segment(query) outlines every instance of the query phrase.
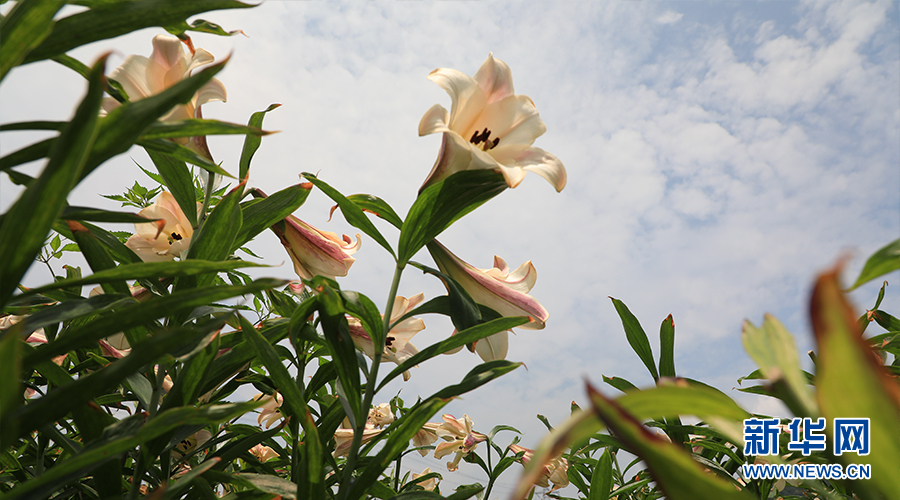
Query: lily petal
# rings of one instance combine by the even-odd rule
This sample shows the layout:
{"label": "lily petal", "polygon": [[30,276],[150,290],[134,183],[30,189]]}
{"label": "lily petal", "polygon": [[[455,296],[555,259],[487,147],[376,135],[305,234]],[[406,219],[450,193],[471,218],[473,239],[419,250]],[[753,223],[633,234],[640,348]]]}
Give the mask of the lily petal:
{"label": "lily petal", "polygon": [[491,53],[476,73],[474,79],[479,85],[487,97],[487,105],[514,94],[511,70],[505,62],[495,59]]}
{"label": "lily petal", "polygon": [[481,358],[485,362],[502,359],[505,359],[508,352],[508,341],[509,329],[482,339],[475,343],[475,348],[476,352]]}
{"label": "lily petal", "polygon": [[439,104],[434,104],[426,113],[420,121],[418,132],[420,137],[437,132],[446,132],[450,130],[448,126],[450,114],[444,107]]}

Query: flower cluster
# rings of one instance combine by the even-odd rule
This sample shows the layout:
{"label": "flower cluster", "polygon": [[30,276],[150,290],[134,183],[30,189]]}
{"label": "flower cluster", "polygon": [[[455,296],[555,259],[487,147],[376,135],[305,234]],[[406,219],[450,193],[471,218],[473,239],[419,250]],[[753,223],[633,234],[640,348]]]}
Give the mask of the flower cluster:
{"label": "flower cluster", "polygon": [[[413,437],[413,444],[417,447],[427,446],[442,438],[444,442],[438,444],[434,453],[435,458],[439,459],[452,453],[456,453],[454,459],[446,464],[450,472],[457,471],[460,460],[469,453],[473,452],[479,443],[487,439],[485,435],[473,431],[473,422],[467,414],[458,419],[449,414],[443,414],[443,423],[428,423]],[[423,457],[427,454],[427,450],[418,450]]]}

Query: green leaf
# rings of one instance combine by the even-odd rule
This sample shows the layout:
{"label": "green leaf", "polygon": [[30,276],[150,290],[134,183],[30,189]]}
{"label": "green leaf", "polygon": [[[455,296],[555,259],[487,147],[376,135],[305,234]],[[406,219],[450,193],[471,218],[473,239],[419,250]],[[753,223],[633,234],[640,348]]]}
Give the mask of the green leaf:
{"label": "green leaf", "polygon": [[[403,221],[390,206],[388,203],[379,197],[367,194],[357,194],[346,197],[365,212],[369,212],[379,217],[388,222],[398,229],[401,229]],[[333,207],[332,211],[336,208],[338,207]]]}
{"label": "green leaf", "polygon": [[130,295],[125,296],[117,294],[101,294],[81,300],[68,300],[49,307],[45,307],[27,317],[16,325],[16,333],[9,336],[17,336],[28,335],[37,330],[54,324],[93,314],[97,314],[135,302]]}
{"label": "green leaf", "polygon": [[675,377],[674,353],[675,327],[671,313],[662,323],[660,329],[660,348],[659,373],[661,377]]}
{"label": "green leaf", "polygon": [[445,340],[432,345],[418,352],[389,373],[381,382],[376,390],[377,393],[389,382],[406,371],[427,360],[451,350],[476,341],[494,334],[528,322],[528,317],[503,317],[461,331]]}
{"label": "green leaf", "polygon": [[372,238],[392,255],[396,258],[396,254],[389,244],[374,225],[370,219],[366,217],[362,209],[326,183],[318,179],[315,175],[308,173],[301,174],[338,204],[344,217],[349,224],[359,229]]}
{"label": "green leaf", "polygon": [[655,382],[659,377],[654,361],[651,347],[647,336],[636,317],[631,313],[625,304],[621,301],[612,297],[610,297],[623,324],[627,339],[632,348],[650,372]]}
{"label": "green leaf", "polygon": [[[92,234],[88,228],[75,221],[69,221],[68,225],[84,257],[94,272],[98,272],[109,269],[115,268],[116,265],[112,258],[100,241]],[[102,285],[103,290],[107,293],[118,293],[126,295],[130,295],[129,286],[123,281],[119,280],[110,282]]]}
{"label": "green leaf", "polygon": [[[255,135],[248,135],[245,139],[239,163],[239,179],[243,180],[247,176],[252,158],[259,147],[261,143],[261,136]],[[262,127],[263,121],[266,114],[280,106],[280,104],[272,104],[265,110],[256,112],[252,114],[247,127],[258,129]]]}
{"label": "green leaf", "polygon": [[185,22],[181,23],[176,26],[170,25],[166,27],[168,32],[180,37],[182,35],[187,31],[192,31],[213,34],[223,36],[231,36],[240,33],[244,33],[240,30],[227,31],[217,24],[201,19],[197,19],[189,25]]}
{"label": "green leaf", "polygon": [[[16,335],[4,335],[0,340],[0,379],[5,381],[0,387],[0,418],[21,406],[23,399],[23,391],[21,381],[21,362],[20,349],[21,343]],[[0,435],[5,443],[17,431],[13,425],[8,436],[6,429],[0,430]]]}
{"label": "green leaf", "polygon": [[189,311],[196,307],[213,302],[260,291],[270,288],[284,285],[285,281],[272,279],[259,279],[247,285],[235,286],[212,286],[187,290],[162,297],[155,296],[143,302],[122,308],[87,325],[70,329],[52,343],[42,345],[35,349],[34,354],[26,355],[23,364],[26,369],[43,360],[47,360],[76,348],[89,345],[97,340],[132,327],[143,326],[156,319],[183,311]]}
{"label": "green leaf", "polygon": [[8,154],[0,159],[0,171],[5,171],[11,175],[16,173],[10,169],[15,166],[48,157],[57,138],[49,138],[30,145]]}
{"label": "green leaf", "polygon": [[66,198],[82,171],[97,133],[96,123],[103,92],[103,74],[106,57],[99,59],[93,68],[87,93],[76,111],[74,118],[66,127],[54,144],[46,167],[5,214],[0,229],[0,241],[17,243],[0,245],[0,302],[0,307],[6,302],[42,247],[47,234],[66,203]]}
{"label": "green leaf", "polygon": [[617,389],[624,393],[627,393],[633,391],[639,391],[639,389],[633,384],[627,380],[619,377],[608,377],[603,374],[602,378],[604,382]]}
{"label": "green leaf", "polygon": [[475,170],[458,172],[443,180],[428,186],[422,190],[410,209],[402,227],[398,245],[399,265],[404,265],[423,247],[456,221],[492,198],[507,188],[507,184],[502,175],[488,170]]}
{"label": "green leaf", "polygon": [[[458,330],[464,330],[483,322],[482,307],[474,301],[469,293],[452,277],[442,272],[412,261],[411,265],[426,273],[434,275],[441,280],[448,292],[449,315],[454,326]],[[441,247],[429,241],[428,249],[437,262],[438,256],[446,255]],[[497,317],[497,313],[492,311],[490,317]]]}
{"label": "green leaf", "polygon": [[231,178],[235,177],[223,169],[208,158],[187,147],[166,139],[142,139],[135,141],[135,143],[145,148],[148,152],[153,152],[167,156],[174,160],[195,165],[209,172]]}
{"label": "green leaf", "polygon": [[662,385],[657,387],[629,393],[618,398],[617,402],[633,416],[642,420],[685,415],[693,415],[702,419],[719,418],[738,423],[752,416],[741,408],[730,398],[719,391],[698,386],[686,386]]}
{"label": "green leaf", "polygon": [[238,260],[218,261],[192,260],[182,261],[144,262],[129,264],[124,264],[117,267],[101,271],[84,278],[61,280],[51,284],[29,290],[23,293],[22,296],[41,293],[46,291],[89,284],[98,284],[109,283],[122,280],[132,280],[149,279],[163,277],[177,277],[222,272],[239,268],[254,267],[267,267],[267,265]]}
{"label": "green leaf", "polygon": [[591,481],[590,489],[588,493],[588,500],[609,500],[611,491],[613,486],[612,471],[612,456],[607,448],[598,460],[596,465],[593,470]]}
{"label": "green leaf", "polygon": [[[737,490],[730,484],[704,472],[703,468],[681,447],[665,440],[647,429],[618,402],[608,399],[588,385],[594,410],[612,431],[627,445],[627,449],[641,458],[647,465],[658,486],[670,500],[751,500],[753,496],[743,491]],[[644,391],[621,398],[643,395]]]}
{"label": "green leaf", "polygon": [[101,222],[122,223],[145,223],[154,220],[146,218],[134,213],[109,211],[95,208],[68,206],[63,211],[60,217],[65,220]]}
{"label": "green leaf", "polygon": [[900,238],[881,248],[867,260],[860,274],[855,283],[849,290],[852,290],[872,280],[896,270],[900,268]]}
{"label": "green leaf", "polygon": [[[192,238],[190,247],[186,261],[197,260],[223,261],[231,255],[231,250],[236,237],[242,225],[242,215],[239,204],[239,200],[242,193],[243,183],[234,189],[219,202]],[[209,284],[216,278],[211,274],[204,274],[184,277],[177,279],[172,290],[181,290]]]}
{"label": "green leaf", "polygon": [[[28,122],[19,122],[4,124],[0,125],[0,131],[34,130],[51,130],[61,132],[67,124],[67,122],[57,121],[30,121]],[[88,74],[85,75],[87,78]]]}
{"label": "green leaf", "polygon": [[157,26],[164,27],[175,25],[194,15],[212,10],[253,7],[251,5],[232,0],[195,0],[188,2],[177,0],[138,0],[129,2],[117,2],[112,4],[99,6],[64,18],[57,21],[51,34],[24,59],[28,63],[49,58],[69,51],[77,47],[96,41],[115,37],[145,28]]}
{"label": "green leaf", "polygon": [[[900,498],[900,470],[897,466],[900,461],[900,385],[895,377],[891,377],[880,364],[878,358],[860,334],[856,320],[857,316],[843,294],[838,280],[839,268],[819,276],[811,298],[810,315],[818,347],[817,378],[817,392],[819,407],[827,422],[826,436],[833,435],[834,418],[868,418],[870,422],[871,451],[864,461],[872,465],[871,480],[854,482],[854,487],[865,493],[861,498],[882,498],[893,500]],[[855,453],[844,453],[837,458],[846,464],[860,462],[861,458]]]}
{"label": "green leaf", "polygon": [[[306,487],[306,498],[320,498],[324,496],[324,472],[322,455],[323,451],[319,434],[302,392],[298,385],[299,381],[293,380],[272,345],[245,319],[241,317],[242,331],[259,356],[273,380],[283,396],[284,404],[295,419],[299,419],[304,430],[303,443],[303,464],[305,471]],[[298,490],[295,484],[294,493]]]}
{"label": "green leaf", "polygon": [[784,403],[798,416],[816,418],[819,412],[807,380],[801,369],[798,354],[793,336],[785,328],[776,317],[766,314],[761,328],[756,328],[750,321],[744,321],[742,338],[745,349],[758,365],[763,376],[774,384],[776,389],[782,388]]}
{"label": "green leaf", "polygon": [[53,18],[56,13],[65,3],[60,0],[23,0],[18,2],[7,15],[0,20],[0,45],[3,49],[0,53],[0,82],[11,69],[20,64],[33,49],[38,46],[50,34],[54,27]]}
{"label": "green leaf", "polygon": [[195,118],[171,122],[157,122],[148,127],[141,137],[142,140],[155,139],[165,139],[212,135],[236,135],[263,136],[271,133],[254,126],[243,125],[216,120]]}
{"label": "green leaf", "polygon": [[193,177],[185,163],[167,155],[148,150],[149,155],[169,191],[173,196],[192,227],[196,228],[198,224],[198,213],[196,195],[193,183]]}
{"label": "green leaf", "polygon": [[312,187],[304,184],[296,184],[268,196],[258,189],[250,190],[254,196],[262,196],[263,198],[247,202],[241,205],[243,223],[232,247],[233,251],[243,246],[264,230],[283,220],[303,204],[306,200]]}

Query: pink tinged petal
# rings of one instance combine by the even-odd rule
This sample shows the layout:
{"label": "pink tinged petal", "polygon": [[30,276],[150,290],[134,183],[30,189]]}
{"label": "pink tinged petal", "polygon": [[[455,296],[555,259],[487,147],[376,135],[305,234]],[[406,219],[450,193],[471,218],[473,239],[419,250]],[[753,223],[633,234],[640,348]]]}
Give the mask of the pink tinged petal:
{"label": "pink tinged petal", "polygon": [[474,79],[479,85],[487,97],[487,103],[489,104],[514,94],[514,90],[511,71],[508,65],[504,62],[498,59],[493,58],[491,53],[476,73]]}
{"label": "pink tinged petal", "polygon": [[537,274],[536,270],[531,261],[527,261],[521,265],[514,271],[506,275],[501,278],[506,285],[511,288],[522,293],[527,293],[532,289],[536,282]]}
{"label": "pink tinged petal", "polygon": [[225,102],[227,99],[227,93],[223,84],[217,79],[213,78],[199,89],[195,97],[194,106],[200,106],[209,102],[218,101]]}
{"label": "pink tinged petal", "polygon": [[436,448],[433,456],[437,459],[439,459],[449,454],[454,452],[458,452],[462,447],[462,440],[457,440],[455,441],[439,443]]}
{"label": "pink tinged petal", "polygon": [[475,347],[476,352],[481,358],[485,362],[501,359],[505,359],[508,352],[508,337],[509,331],[506,330],[482,339],[476,342]]}
{"label": "pink tinged petal", "polygon": [[517,157],[516,162],[526,170],[533,172],[545,178],[559,192],[566,186],[567,180],[567,173],[561,161],[555,156],[539,148],[530,147]]}
{"label": "pink tinged petal", "polygon": [[419,136],[422,136],[437,132],[446,132],[450,131],[448,126],[450,119],[450,114],[441,104],[436,104],[425,113],[420,122],[418,130]]}
{"label": "pink tinged petal", "polygon": [[320,230],[290,215],[285,221],[285,229],[282,235],[282,242],[288,250],[295,265],[295,270],[301,278],[310,279],[316,275],[321,275],[331,278],[338,276],[346,276],[350,267],[355,260],[352,256],[359,248],[361,243],[357,234],[357,241],[354,245],[351,239],[345,235],[343,241],[339,239],[335,233]]}
{"label": "pink tinged petal", "polygon": [[428,78],[438,84],[450,95],[452,102],[450,113],[450,121],[448,125],[451,130],[457,131],[469,129],[487,104],[487,98],[478,83],[472,78],[457,70],[444,68],[440,68],[433,71]]}
{"label": "pink tinged petal", "polygon": [[119,359],[124,357],[130,353],[130,349],[120,350],[110,345],[110,343],[103,339],[99,339],[98,342],[104,354],[111,357]]}

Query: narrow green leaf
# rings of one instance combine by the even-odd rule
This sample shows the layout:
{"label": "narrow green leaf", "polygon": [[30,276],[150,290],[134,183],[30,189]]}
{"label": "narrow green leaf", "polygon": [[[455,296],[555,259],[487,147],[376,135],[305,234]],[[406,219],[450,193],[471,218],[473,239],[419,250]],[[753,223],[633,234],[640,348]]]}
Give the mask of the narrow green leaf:
{"label": "narrow green leaf", "polygon": [[[23,391],[21,383],[21,362],[19,337],[13,335],[4,335],[0,340],[0,380],[6,381],[0,387],[0,418],[21,406],[23,398]],[[8,437],[3,429],[0,433],[5,443]],[[13,428],[9,432],[14,433]]]}
{"label": "narrow green leaf", "polygon": [[212,286],[187,290],[162,297],[154,296],[146,301],[122,308],[87,325],[69,330],[57,338],[55,342],[39,346],[32,355],[26,355],[23,364],[26,368],[42,360],[47,360],[76,348],[89,345],[97,340],[132,327],[142,326],[153,320],[213,302],[260,291],[270,288],[284,285],[285,281],[270,279],[259,279],[247,285],[235,286]]}
{"label": "narrow green leaf", "polygon": [[[242,331],[259,356],[276,385],[279,389],[284,399],[284,404],[295,419],[300,419],[300,423],[304,430],[303,443],[303,459],[309,491],[311,498],[318,498],[324,495],[324,472],[322,455],[323,451],[319,434],[311,415],[302,392],[298,385],[299,381],[295,381],[290,375],[275,350],[261,334],[245,319],[241,317]],[[295,484],[293,493],[298,492]]]}
{"label": "narrow green leaf", "polygon": [[606,449],[598,460],[596,465],[593,470],[591,481],[590,489],[588,493],[588,500],[609,500],[613,484],[612,472],[613,474],[612,458],[608,449]]}
{"label": "narrow green leaf", "polygon": [[148,150],[147,151],[165,185],[173,196],[192,227],[196,228],[198,224],[198,214],[196,193],[194,188],[192,175],[184,162],[163,154]]}
{"label": "narrow green leaf", "polygon": [[[410,264],[426,273],[434,275],[441,280],[448,292],[449,310],[449,315],[454,326],[458,330],[464,330],[480,323],[487,317],[496,317],[497,313],[492,311],[490,316],[482,315],[482,307],[474,301],[469,293],[452,277],[440,271],[412,261]],[[437,256],[446,255],[441,251],[441,247],[429,242],[428,247],[429,251],[437,261]]]}
{"label": "narrow green leaf", "polygon": [[659,373],[661,377],[676,377],[674,360],[675,325],[671,313],[662,323],[660,329],[660,348]]}
{"label": "narrow green leaf", "polygon": [[208,158],[187,147],[167,139],[147,139],[141,138],[134,143],[144,147],[146,151],[168,156],[172,160],[193,164],[209,172],[231,178],[235,177]]}
{"label": "narrow green leaf", "polygon": [[483,204],[507,188],[507,184],[502,175],[488,170],[460,171],[443,180],[433,184],[421,191],[403,223],[398,245],[399,264],[404,265],[424,246],[457,220]]}
{"label": "narrow green leaf", "polygon": [[[252,158],[260,146],[261,142],[261,136],[256,134],[250,135],[249,133],[245,139],[239,163],[239,179],[243,179],[247,176]],[[261,129],[265,115],[269,112],[281,106],[280,104],[272,104],[265,110],[256,112],[252,114],[248,124],[248,128]]]}
{"label": "narrow green leaf", "polygon": [[658,486],[670,500],[751,500],[753,496],[743,491],[736,490],[732,485],[705,472],[701,466],[681,447],[665,440],[647,429],[618,402],[608,399],[588,385],[594,410],[597,414],[616,435],[627,444],[627,449],[641,458],[647,465]]}
{"label": "narrow green leaf", "polygon": [[654,361],[651,347],[647,336],[636,317],[630,312],[625,304],[621,301],[612,297],[610,297],[623,324],[627,339],[632,348],[650,372],[655,382],[659,377]]}
{"label": "narrow green leaf", "polygon": [[896,270],[900,268],[900,239],[898,239],[880,249],[867,260],[860,274],[855,283],[849,290],[852,290],[872,280]]}
{"label": "narrow green leaf", "polygon": [[386,376],[377,387],[376,392],[380,391],[386,384],[404,372],[427,360],[451,350],[476,341],[494,334],[528,322],[528,317],[503,317],[470,328],[457,333],[449,338],[423,349],[405,361]]}
{"label": "narrow green leaf", "polygon": [[54,27],[53,18],[56,13],[65,3],[60,0],[20,0],[0,22],[0,45],[4,46],[0,54],[0,82],[11,69],[20,64],[33,49],[40,45],[43,40],[50,34]]}
{"label": "narrow green leaf", "polygon": [[629,381],[625,379],[618,377],[608,377],[603,374],[602,378],[604,382],[613,387],[619,390],[624,393],[635,391],[640,391],[637,387]]}
{"label": "narrow green leaf", "polygon": [[28,63],[48,58],[61,54],[88,43],[115,37],[141,29],[155,26],[164,27],[177,24],[192,16],[212,10],[253,7],[251,5],[232,0],[195,0],[188,2],[177,0],[138,0],[127,2],[117,2],[112,4],[99,6],[64,18],[57,21],[51,34],[24,59]]}
{"label": "narrow green leaf", "polygon": [[745,349],[758,365],[763,376],[774,384],[785,384],[784,402],[798,416],[817,418],[819,413],[812,391],[801,369],[799,358],[794,339],[777,318],[767,314],[760,329],[748,321],[744,321],[742,339]]}
{"label": "narrow green leaf", "polygon": [[[81,251],[84,257],[94,272],[100,272],[106,270],[115,268],[116,265],[112,258],[98,239],[83,225],[75,221],[69,221],[68,224],[73,236]],[[102,285],[103,290],[107,293],[119,293],[125,295],[130,295],[129,287],[123,280],[115,280]]]}
{"label": "narrow green leaf", "polygon": [[47,157],[55,144],[57,138],[51,138],[40,141],[8,154],[0,159],[0,171],[4,171],[12,176],[16,173],[11,170],[12,167]]}
{"label": "narrow green leaf", "polygon": [[87,207],[82,207],[68,206],[63,211],[60,217],[65,220],[100,222],[123,223],[145,223],[151,220],[134,213],[110,211]]}
{"label": "narrow green leaf", "polygon": [[243,125],[216,120],[195,118],[172,122],[157,122],[148,127],[141,137],[142,140],[153,139],[165,139],[212,135],[240,135],[263,136],[271,133],[254,126]]}
{"label": "narrow green leaf", "polygon": [[3,223],[0,227],[0,241],[17,243],[0,245],[0,307],[6,302],[42,247],[45,237],[65,205],[67,196],[81,173],[96,136],[97,129],[96,124],[103,92],[105,56],[93,66],[87,94],[76,111],[75,116],[62,133],[51,151],[49,161],[39,177],[35,179],[4,216]]}
{"label": "narrow green leaf", "polygon": [[891,377],[880,364],[877,356],[861,336],[856,321],[857,316],[841,291],[838,276],[841,270],[837,269],[819,276],[813,292],[810,305],[810,315],[818,347],[817,380],[817,392],[819,407],[827,422],[826,435],[833,436],[835,418],[868,418],[870,423],[870,452],[863,460],[857,453],[845,452],[837,458],[846,464],[864,462],[871,464],[871,480],[854,482],[854,487],[867,493],[863,498],[882,498],[893,500],[900,498],[900,470],[897,466],[900,461],[900,385],[895,377]]}
{"label": "narrow green leaf", "polygon": [[177,277],[222,272],[234,269],[250,267],[267,267],[267,265],[238,260],[218,261],[192,260],[188,259],[183,261],[147,262],[124,264],[114,268],[101,271],[84,278],[63,280],[47,285],[26,291],[22,295],[38,294],[46,291],[89,284],[100,284],[123,280],[132,280],[149,279],[163,277]]}
{"label": "narrow green leaf", "polygon": [[396,213],[388,203],[379,197],[367,194],[357,194],[346,197],[365,212],[369,212],[379,217],[388,222],[398,229],[401,229],[403,221]]}
{"label": "narrow green leaf", "polygon": [[372,238],[392,255],[396,258],[396,254],[389,244],[374,225],[370,219],[366,217],[362,209],[326,183],[318,179],[315,175],[308,173],[301,174],[338,204],[344,217],[349,224],[359,229]]}
{"label": "narrow green leaf", "polygon": [[32,130],[51,130],[61,132],[67,124],[67,122],[57,121],[30,121],[28,122],[19,122],[4,124],[0,125],[0,131]]}
{"label": "narrow green leaf", "polygon": [[267,197],[259,188],[250,191],[255,196],[262,196],[263,198],[244,203],[241,206],[243,223],[232,247],[233,251],[243,246],[264,230],[283,220],[305,202],[311,190],[311,186],[301,183],[286,188]]}
{"label": "narrow green leaf", "polygon": [[135,302],[131,295],[109,294],[101,294],[81,300],[67,300],[52,306],[43,308],[35,313],[28,316],[22,321],[16,325],[16,335],[20,336],[27,335],[39,329],[58,323],[89,315],[101,313],[115,308],[124,306]]}
{"label": "narrow green leaf", "polygon": [[741,408],[730,398],[719,391],[698,386],[685,386],[663,385],[657,387],[631,392],[618,398],[617,402],[631,414],[640,420],[652,419],[660,419],[664,417],[676,417],[682,415],[692,415],[707,420],[711,418],[718,418],[738,422],[752,416]]}

